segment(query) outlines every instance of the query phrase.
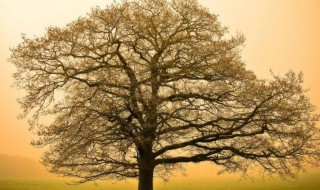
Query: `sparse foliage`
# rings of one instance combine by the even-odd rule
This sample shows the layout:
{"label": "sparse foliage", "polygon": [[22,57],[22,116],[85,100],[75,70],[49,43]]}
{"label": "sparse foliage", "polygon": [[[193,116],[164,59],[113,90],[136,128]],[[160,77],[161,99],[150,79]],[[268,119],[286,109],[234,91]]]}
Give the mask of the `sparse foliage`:
{"label": "sparse foliage", "polygon": [[[240,57],[240,51],[245,38],[241,35],[226,37],[227,30],[217,21],[217,17],[201,6],[194,0],[144,0],[140,1],[125,1],[119,4],[114,3],[105,9],[95,8],[87,17],[81,18],[62,28],[49,27],[45,36],[31,39],[23,36],[23,42],[12,50],[11,62],[15,64],[18,70],[14,75],[18,87],[26,90],[27,94],[20,102],[25,115],[33,115],[31,124],[38,130],[39,139],[33,143],[37,146],[50,145],[48,151],[44,154],[43,161],[54,173],[81,178],[83,182],[98,179],[112,179],[139,178],[139,190],[152,190],[153,172],[159,177],[163,177],[182,163],[208,161],[221,166],[227,172],[246,172],[250,166],[259,166],[264,171],[278,174],[284,177],[294,175],[306,162],[318,159],[319,130],[314,126],[319,117],[313,114],[314,108],[302,87],[302,75],[290,72],[283,77],[274,76],[272,80],[258,80],[252,71],[247,71]],[[54,115],[54,121],[47,125],[38,125],[38,118],[44,115]]]}

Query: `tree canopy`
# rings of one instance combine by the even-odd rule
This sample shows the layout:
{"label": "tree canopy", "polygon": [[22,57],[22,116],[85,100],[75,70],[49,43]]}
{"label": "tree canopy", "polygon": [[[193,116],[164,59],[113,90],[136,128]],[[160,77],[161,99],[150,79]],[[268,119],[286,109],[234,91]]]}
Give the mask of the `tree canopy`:
{"label": "tree canopy", "polygon": [[[240,33],[234,36],[226,35],[228,30],[219,23],[216,16],[193,0],[139,0],[114,3],[104,9],[94,8],[91,13],[63,27],[49,27],[44,36],[31,38],[23,37],[23,41],[16,47],[12,49],[11,62],[16,65],[17,71],[14,75],[17,86],[25,90],[27,94],[19,101],[24,112],[23,116],[31,115],[31,124],[40,137],[32,143],[40,147],[49,145],[49,149],[44,153],[43,162],[54,173],[81,178],[82,182],[99,179],[114,179],[139,178],[139,190],[151,190],[153,175],[163,177],[182,163],[208,161],[220,166],[227,172],[246,172],[252,166],[259,166],[262,170],[285,177],[294,175],[296,171],[302,169],[307,161],[317,161],[319,157],[319,130],[316,126],[318,116],[313,113],[315,109],[302,86],[302,74],[297,74],[291,71],[284,76],[275,76],[270,80],[258,79],[253,72],[246,69],[241,57],[240,52],[245,39]],[[47,115],[55,116],[52,123],[40,124],[38,119]]]}

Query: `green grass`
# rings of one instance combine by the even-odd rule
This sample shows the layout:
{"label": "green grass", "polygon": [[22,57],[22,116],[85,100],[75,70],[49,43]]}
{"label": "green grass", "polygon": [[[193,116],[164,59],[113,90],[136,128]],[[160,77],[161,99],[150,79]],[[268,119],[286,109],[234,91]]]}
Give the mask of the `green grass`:
{"label": "green grass", "polygon": [[[279,180],[259,180],[257,179],[253,181],[249,180],[225,179],[191,179],[187,177],[185,178],[173,179],[167,183],[157,180],[155,183],[155,190],[320,190],[320,174],[308,174],[300,177],[300,179],[294,182],[286,182]],[[136,181],[114,183],[106,182],[98,182],[96,186],[93,182],[79,185],[67,185],[65,181],[61,180],[20,180],[0,179],[0,190],[133,190],[137,189]]]}

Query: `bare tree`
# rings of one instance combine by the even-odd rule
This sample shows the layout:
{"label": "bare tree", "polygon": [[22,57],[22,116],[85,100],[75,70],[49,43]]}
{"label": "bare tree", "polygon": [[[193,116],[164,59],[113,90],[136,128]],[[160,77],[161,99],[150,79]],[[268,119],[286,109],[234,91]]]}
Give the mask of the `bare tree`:
{"label": "bare tree", "polygon": [[[182,163],[208,161],[221,166],[228,172],[245,172],[252,166],[259,166],[264,171],[278,174],[283,177],[292,176],[308,161],[317,161],[319,157],[319,129],[314,126],[319,117],[313,113],[314,108],[302,87],[302,75],[290,72],[283,77],[273,76],[272,80],[258,80],[253,72],[247,70],[240,58],[240,51],[245,38],[241,35],[226,37],[227,30],[217,21],[217,17],[198,4],[196,0],[140,0],[111,4],[105,9],[95,8],[87,17],[81,18],[62,28],[50,27],[44,36],[35,38],[23,37],[23,42],[12,50],[11,61],[18,69],[14,76],[18,87],[26,90],[27,95],[19,101],[24,111],[23,116],[32,115],[31,125],[38,130],[39,139],[32,143],[40,147],[49,145],[48,151],[44,154],[43,162],[54,173],[81,178],[83,182],[99,179],[112,179],[139,178],[138,190],[152,190],[154,174],[163,177]],[[54,121],[47,125],[39,124],[39,118],[46,115],[54,115]]]}

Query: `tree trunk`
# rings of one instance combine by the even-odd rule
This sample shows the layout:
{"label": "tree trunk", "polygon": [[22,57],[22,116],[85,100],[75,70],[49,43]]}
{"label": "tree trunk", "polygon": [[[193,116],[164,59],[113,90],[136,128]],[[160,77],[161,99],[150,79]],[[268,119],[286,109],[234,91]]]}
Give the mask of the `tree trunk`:
{"label": "tree trunk", "polygon": [[139,169],[139,177],[138,190],[153,190],[153,173],[154,169],[153,168],[149,170],[141,169]]}
{"label": "tree trunk", "polygon": [[147,142],[148,143],[145,143],[141,146],[138,147],[139,155],[138,163],[139,167],[139,177],[138,190],[153,190],[153,174],[155,166],[154,163],[155,160],[153,156],[152,149],[152,144]]}

